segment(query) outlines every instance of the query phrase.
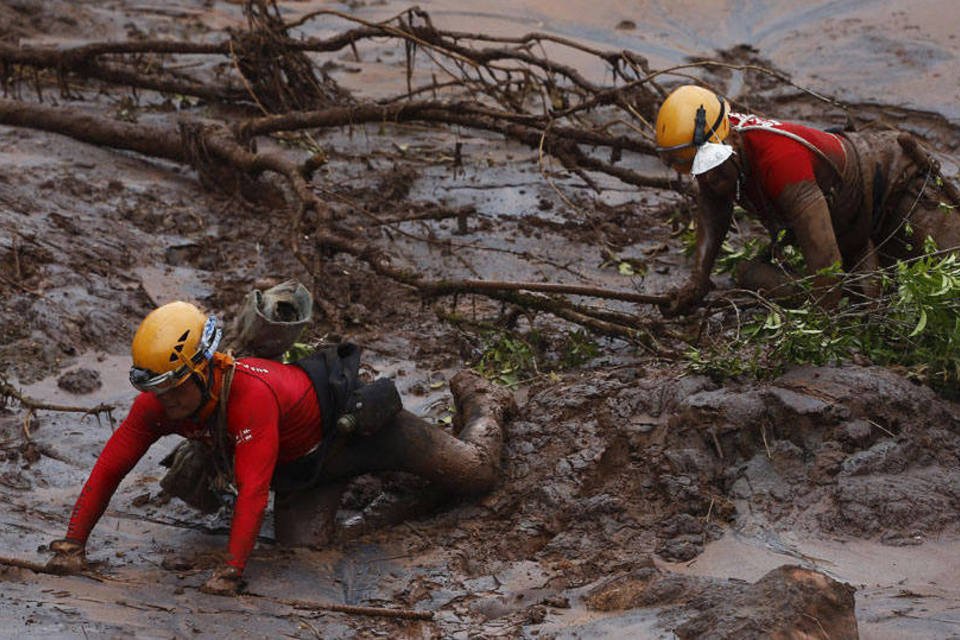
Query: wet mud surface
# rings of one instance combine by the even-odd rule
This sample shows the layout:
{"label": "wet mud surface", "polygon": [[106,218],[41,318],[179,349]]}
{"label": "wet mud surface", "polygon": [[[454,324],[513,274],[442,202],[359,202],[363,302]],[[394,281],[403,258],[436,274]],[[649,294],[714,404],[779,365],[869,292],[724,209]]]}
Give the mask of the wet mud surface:
{"label": "wet mud surface", "polygon": [[[557,377],[542,377],[517,390],[520,412],[508,426],[501,482],[485,497],[408,505],[422,487],[408,476],[364,477],[355,482],[342,504],[337,541],[325,550],[281,549],[267,523],[247,570],[250,593],[231,600],[197,591],[227,541],[230,513],[202,516],[159,495],[160,460],[177,442],[158,442],[122,484],[87,546],[101,578],[58,577],[0,566],[0,637],[725,638],[799,637],[960,638],[960,406],[888,370],[873,367],[797,368],[772,381],[718,384],[672,365],[651,363],[620,342],[605,340],[599,358]],[[127,346],[139,319],[158,303],[184,297],[230,317],[247,291],[304,272],[276,239],[285,224],[271,211],[204,189],[190,170],[26,129],[0,127],[0,359],[3,375],[30,397],[65,405],[115,404],[118,421],[130,404]],[[314,184],[341,214],[409,263],[434,276],[582,282],[656,292],[671,287],[687,275],[673,216],[683,204],[675,193],[640,192],[611,181],[596,196],[577,177],[538,164],[535,152],[486,135],[390,126],[328,133],[318,140],[329,159]],[[490,2],[464,10],[454,2],[421,3],[444,26],[513,34],[544,29],[610,49],[633,48],[660,66],[699,56],[772,66],[858,107],[863,118],[882,118],[934,140],[948,173],[956,170],[957,39],[936,16],[957,14],[953,3],[814,3],[793,10],[785,3],[668,3],[595,3],[586,19],[582,3]],[[442,423],[453,403],[444,384],[477,348],[409,292],[340,255],[319,266],[323,288],[346,322],[346,337],[363,345],[372,371],[397,378],[408,409]],[[108,418],[44,411],[29,416],[15,403],[0,411],[0,555],[43,562],[48,542],[63,535],[73,502],[113,426]],[[241,18],[236,3],[20,2],[0,3],[4,41],[71,43],[143,35],[204,38]],[[775,90],[757,74],[720,70],[709,77],[758,110],[831,126],[843,118],[801,92]],[[363,50],[363,63],[337,59],[336,80],[361,95],[378,96],[386,82],[402,83],[402,47]],[[433,611],[433,621],[393,620],[294,608],[288,599]],[[289,17],[327,6],[377,20],[407,8],[396,3],[281,2]],[[371,504],[415,517],[376,528],[359,517]],[[438,211],[467,214],[388,225],[371,223],[369,213],[388,219]],[[648,268],[643,278],[621,275],[610,253]],[[462,167],[452,163],[455,142],[461,142]],[[90,96],[90,104],[109,105],[114,98]],[[331,337],[321,322],[310,337]]]}

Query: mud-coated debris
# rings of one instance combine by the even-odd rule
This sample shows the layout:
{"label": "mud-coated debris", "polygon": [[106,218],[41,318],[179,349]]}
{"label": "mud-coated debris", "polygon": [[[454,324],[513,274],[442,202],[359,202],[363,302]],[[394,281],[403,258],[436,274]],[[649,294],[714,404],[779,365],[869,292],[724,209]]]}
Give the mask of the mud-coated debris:
{"label": "mud-coated debris", "polygon": [[840,472],[843,463],[847,456],[838,442],[831,441],[822,444],[816,454],[813,468],[810,473],[810,479],[817,484],[823,484],[832,483],[836,475]]}
{"label": "mud-coated debris", "polygon": [[699,534],[685,534],[663,541],[657,549],[657,554],[666,560],[676,562],[686,562],[698,556],[703,550],[704,536]]}
{"label": "mud-coated debris", "polygon": [[756,640],[774,638],[829,638],[833,640],[857,640],[859,636],[855,613],[854,588],[818,572],[795,566],[780,566],[750,586],[733,582],[715,583],[699,587],[703,596],[691,600],[687,606],[696,611],[694,617],[677,627],[674,632],[680,640],[709,639],[724,640]]}
{"label": "mud-coated debris", "polygon": [[840,442],[854,446],[860,447],[867,443],[878,431],[865,420],[854,420],[841,424],[836,431],[836,437]]}
{"label": "mud-coated debris", "polygon": [[679,513],[668,519],[661,525],[661,534],[665,537],[670,537],[681,534],[699,534],[703,533],[703,522],[699,519],[689,514],[683,513]]}
{"label": "mud-coated debris", "polygon": [[555,595],[543,599],[540,603],[546,606],[562,609],[569,609],[571,605],[568,597],[561,595]]}
{"label": "mud-coated debris", "polygon": [[19,490],[30,490],[32,487],[32,483],[19,472],[9,471],[0,474],[0,485]]}
{"label": "mud-coated debris", "polygon": [[161,562],[161,567],[170,571],[183,571],[195,569],[195,563],[193,559],[180,555],[165,556]]}
{"label": "mud-coated debris", "polygon": [[547,607],[540,605],[536,605],[529,608],[526,613],[526,622],[529,624],[539,624],[543,623],[547,615]]}
{"label": "mud-coated debris", "polygon": [[137,496],[130,502],[133,507],[141,507],[149,503],[150,499],[150,493],[146,492]]}
{"label": "mud-coated debris", "polygon": [[616,30],[636,30],[636,23],[631,20],[621,20],[616,26]]}
{"label": "mud-coated debris", "polygon": [[650,604],[655,599],[659,600],[664,596],[662,591],[653,592],[649,589],[654,583],[663,582],[661,572],[652,563],[652,559],[646,558],[646,565],[628,573],[609,578],[590,590],[584,597],[584,602],[588,609],[596,611],[618,611]]}
{"label": "mud-coated debris", "polygon": [[783,638],[833,638],[852,640],[859,638],[854,609],[854,588],[817,572],[794,566],[783,566],[771,571],[753,585],[736,580],[722,580],[673,574],[648,566],[631,572],[610,578],[588,592],[583,600],[589,609],[597,611],[614,611],[653,606],[670,607],[669,617],[681,622],[673,631],[681,640],[706,639],[727,640]]}
{"label": "mud-coated debris", "polygon": [[79,368],[67,372],[60,376],[57,381],[58,387],[70,393],[79,395],[91,393],[101,388],[102,384],[101,378],[99,372],[95,370],[86,368]]}
{"label": "mud-coated debris", "polygon": [[20,449],[20,454],[27,465],[33,464],[40,460],[42,456],[41,452],[36,443],[31,441],[22,445]]}

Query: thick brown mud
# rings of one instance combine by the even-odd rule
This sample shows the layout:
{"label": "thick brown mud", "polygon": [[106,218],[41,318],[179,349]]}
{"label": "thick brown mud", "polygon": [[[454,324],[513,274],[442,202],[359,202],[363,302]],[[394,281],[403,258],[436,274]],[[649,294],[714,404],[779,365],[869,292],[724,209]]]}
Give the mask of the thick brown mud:
{"label": "thick brown mud", "polygon": [[[404,476],[364,477],[353,485],[341,507],[338,541],[323,551],[278,548],[268,523],[248,568],[251,594],[228,600],[196,591],[228,538],[229,512],[205,517],[159,497],[159,460],[177,443],[161,440],[125,480],[89,543],[103,579],[54,577],[0,566],[0,637],[68,637],[737,638],[786,637],[960,638],[960,406],[886,369],[857,367],[796,369],[771,382],[716,383],[639,357],[624,344],[607,340],[598,359],[557,378],[543,377],[519,389],[520,413],[508,428],[500,482],[486,497],[438,504],[416,504],[419,484]],[[126,380],[127,346],[138,319],[159,302],[183,297],[230,316],[249,289],[303,272],[277,239],[284,226],[272,214],[202,188],[190,170],[26,129],[0,127],[0,360],[3,374],[31,397],[68,405],[114,403],[120,420],[134,395]],[[386,216],[469,207],[465,230],[455,218],[370,227],[368,233],[410,265],[434,276],[583,282],[660,292],[685,277],[686,267],[670,216],[681,203],[675,194],[637,191],[608,180],[599,196],[552,165],[539,167],[535,152],[487,135],[397,127],[331,132],[318,139],[329,159],[317,184],[326,197],[356,203],[356,224],[365,224],[360,209]],[[661,67],[704,56],[778,68],[800,84],[841,98],[867,120],[880,119],[922,134],[934,143],[948,172],[956,171],[960,85],[953,2],[726,2],[474,2],[421,2],[440,26],[508,35],[547,30],[603,49],[634,49]],[[408,409],[441,423],[453,404],[444,382],[476,354],[476,345],[443,323],[413,295],[340,256],[320,266],[324,290],[346,321],[346,337],[363,344],[371,369],[397,378]],[[44,561],[48,542],[63,535],[73,501],[113,426],[108,419],[39,410],[24,429],[24,411],[13,403],[0,411],[0,555]],[[0,36],[10,42],[66,44],[135,36],[207,38],[242,18],[237,3],[186,1],[172,3],[10,2],[0,6]],[[799,91],[771,88],[758,73],[718,70],[707,76],[746,106],[823,125],[843,123],[844,114]],[[404,83],[402,48],[384,42],[332,60],[336,80],[364,97],[385,96]],[[431,610],[433,621],[401,621],[295,609],[281,601],[291,599]],[[279,3],[289,18],[327,7],[378,20],[408,8],[398,2],[334,4],[309,1]],[[417,518],[376,528],[362,518],[371,504]],[[648,267],[643,278],[621,275],[609,252]],[[112,97],[90,95],[89,104],[124,112]],[[330,35],[346,24],[331,19],[309,35]],[[452,164],[454,143],[462,143],[463,166]],[[311,338],[325,338],[331,327],[318,325]]]}

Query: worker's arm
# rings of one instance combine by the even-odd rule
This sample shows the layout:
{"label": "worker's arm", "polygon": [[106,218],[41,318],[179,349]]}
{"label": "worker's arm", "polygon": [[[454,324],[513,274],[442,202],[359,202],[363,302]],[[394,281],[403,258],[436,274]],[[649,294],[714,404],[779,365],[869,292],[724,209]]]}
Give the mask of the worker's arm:
{"label": "worker's arm", "polygon": [[235,382],[227,412],[228,432],[234,443],[234,474],[237,485],[238,495],[231,527],[226,565],[217,570],[204,586],[204,591],[220,595],[232,595],[240,591],[241,577],[248,558],[255,545],[268,501],[270,485],[278,457],[279,445],[279,407],[272,391],[262,381],[251,379],[242,387]]}
{"label": "worker's arm", "polygon": [[830,212],[822,191],[812,179],[786,185],[775,202],[778,209],[786,224],[791,229],[804,257],[808,275],[812,276],[814,299],[822,307],[831,308],[839,301],[841,293],[837,277],[826,272],[836,265],[842,264],[841,255],[834,231]]}
{"label": "worker's arm", "polygon": [[[676,315],[684,313],[699,302],[711,288],[710,275],[724,239],[730,227],[733,208],[733,193],[736,187],[735,174],[731,177],[725,172],[734,166],[729,162],[714,170],[697,177],[700,188],[699,203],[695,216],[696,241],[693,270],[686,284],[673,293],[670,307],[661,307],[661,312],[665,315]],[[730,182],[731,178],[733,182],[732,188]]]}
{"label": "worker's arm", "polygon": [[50,569],[66,573],[81,570],[85,564],[84,550],[89,534],[102,515],[121,481],[162,433],[153,428],[162,416],[162,410],[156,399],[142,393],[135,401],[128,416],[108,440],[74,506],[65,538],[52,544],[51,548],[56,554],[50,562]]}

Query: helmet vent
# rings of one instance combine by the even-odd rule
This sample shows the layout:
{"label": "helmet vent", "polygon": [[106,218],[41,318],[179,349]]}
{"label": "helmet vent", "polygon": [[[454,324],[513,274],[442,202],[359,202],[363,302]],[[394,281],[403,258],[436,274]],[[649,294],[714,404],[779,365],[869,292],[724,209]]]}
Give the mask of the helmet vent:
{"label": "helmet vent", "polygon": [[189,328],[178,338],[178,342],[182,343],[182,342],[186,341],[187,338],[190,332]]}

